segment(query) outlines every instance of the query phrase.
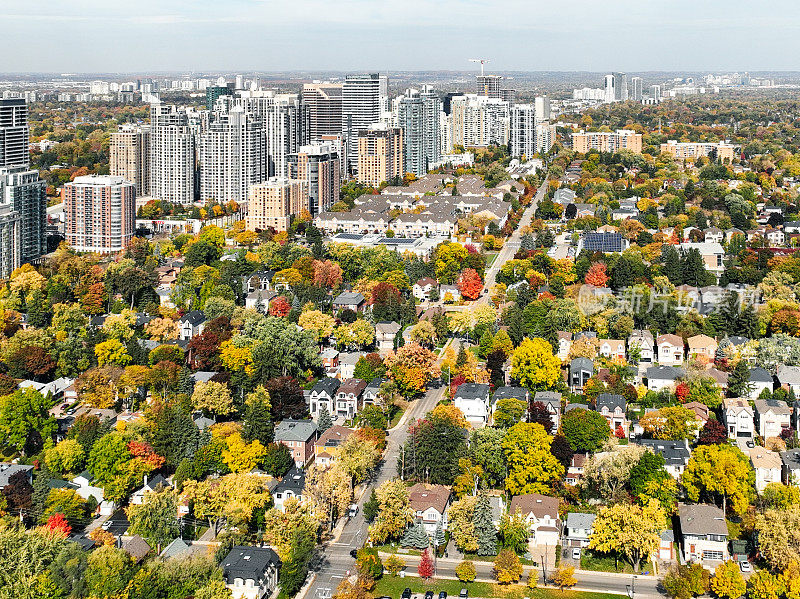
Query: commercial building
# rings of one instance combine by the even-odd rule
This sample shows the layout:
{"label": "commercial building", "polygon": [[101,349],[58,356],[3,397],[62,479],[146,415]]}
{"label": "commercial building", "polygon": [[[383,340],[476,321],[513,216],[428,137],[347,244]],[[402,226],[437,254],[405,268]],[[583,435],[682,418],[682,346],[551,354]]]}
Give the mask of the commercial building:
{"label": "commercial building", "polygon": [[308,189],[305,181],[292,180],[284,177],[273,177],[266,181],[250,185],[248,197],[248,214],[246,218],[247,229],[254,230],[265,230],[271,227],[277,231],[287,231],[293,218],[299,214],[303,208],[308,207]]}
{"label": "commercial building", "polygon": [[399,98],[398,107],[398,125],[403,131],[403,170],[407,173],[412,173],[419,177],[427,174],[431,164],[438,162],[440,158],[439,137],[439,125],[442,112],[442,103],[431,87],[426,85],[421,91],[409,89]]}
{"label": "commercial building", "polygon": [[403,175],[403,130],[399,128],[392,128],[382,124],[376,124],[358,133],[358,158],[357,167],[359,183],[376,187],[382,183]]}
{"label": "commercial building", "polygon": [[72,182],[65,184],[63,193],[65,220],[65,235],[67,243],[76,251],[108,254],[122,251],[130,242],[135,232],[136,225],[135,220],[136,198],[134,185],[119,176],[106,176],[90,175],[75,178]]}
{"label": "commercial building", "polygon": [[22,98],[2,98],[0,102],[0,167],[13,166],[29,166],[29,141],[28,110],[26,100]]}
{"label": "commercial building", "polygon": [[14,270],[18,268],[21,264],[20,260],[21,256],[20,221],[19,216],[13,208],[12,204],[3,202],[3,198],[0,196],[0,279],[7,279]]}
{"label": "commercial building", "polygon": [[150,183],[150,195],[158,199],[186,205],[195,201],[196,178],[195,138],[191,129],[187,112],[172,105],[166,105],[154,102],[151,106],[150,157],[149,169]]}
{"label": "commercial building", "polygon": [[267,178],[266,142],[263,123],[241,107],[237,106],[226,112],[214,112],[207,130],[201,135],[200,152],[201,175],[200,180],[200,200],[205,201],[212,200],[222,203],[233,201],[241,203],[247,199],[248,191],[251,184],[263,181]]}
{"label": "commercial building", "polygon": [[385,76],[375,73],[360,75],[347,75],[342,90],[342,121],[341,130],[344,136],[347,147],[346,153],[348,162],[346,166],[348,173],[352,174],[357,169],[358,143],[359,132],[368,128],[373,124],[379,122],[382,113],[388,102],[388,80]]}
{"label": "commercial building", "polygon": [[641,153],[642,149],[642,135],[632,130],[622,129],[613,132],[584,132],[583,130],[572,134],[572,138],[573,150],[579,153],[586,153],[592,150],[596,150],[600,152],[615,152],[625,149],[637,153]]}
{"label": "commercial building", "polygon": [[465,147],[484,147],[494,144],[503,145],[508,144],[510,124],[509,104],[499,99],[476,95],[453,96],[451,103],[451,141],[453,146],[459,145]]}
{"label": "commercial building", "polygon": [[134,184],[137,197],[150,194],[149,166],[150,126],[134,126],[129,124],[120,126],[117,131],[110,135],[109,146],[110,157],[109,162],[109,175],[118,176]]}
{"label": "commercial building", "polygon": [[328,210],[339,198],[341,186],[340,160],[338,151],[333,144],[320,142],[301,147],[297,153],[290,155],[288,163],[288,175],[290,179],[303,181],[307,184],[308,196],[308,204],[307,208],[312,216]]}
{"label": "commercial building", "polygon": [[40,179],[38,170],[30,170],[25,166],[13,166],[0,169],[0,205],[8,205],[15,212],[19,221],[19,264],[37,261],[47,250],[46,230],[47,218],[47,207],[46,182]]}
{"label": "commercial building", "polygon": [[736,155],[736,146],[722,142],[718,143],[706,142],[679,142],[676,140],[669,140],[659,146],[662,153],[667,153],[678,159],[689,159],[693,160],[700,157],[707,157],[724,161],[732,162]]}
{"label": "commercial building", "polygon": [[628,81],[626,73],[615,72],[605,76],[604,80],[605,102],[609,103],[623,101],[627,101],[629,97],[628,90]]}
{"label": "commercial building", "polygon": [[301,97],[303,109],[307,115],[308,131],[308,142],[321,141],[325,135],[339,135],[342,131],[342,108],[343,88],[342,84],[326,83],[304,84]]}

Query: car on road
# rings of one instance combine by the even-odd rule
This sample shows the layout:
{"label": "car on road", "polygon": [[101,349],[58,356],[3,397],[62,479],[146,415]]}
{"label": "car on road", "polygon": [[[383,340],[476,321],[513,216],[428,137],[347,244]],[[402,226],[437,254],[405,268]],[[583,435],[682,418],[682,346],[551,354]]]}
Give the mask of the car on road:
{"label": "car on road", "polygon": [[447,599],[447,592],[445,591],[440,591],[438,597],[438,599]]}
{"label": "car on road", "polygon": [[410,588],[406,587],[403,592],[401,596],[401,599],[410,599],[412,594]]}
{"label": "car on road", "polygon": [[462,588],[459,594],[459,598],[462,599],[468,599],[468,591],[466,588]]}
{"label": "car on road", "polygon": [[576,560],[580,560],[581,556],[581,549],[579,548],[573,548],[572,553],[572,559]]}
{"label": "car on road", "polygon": [[751,565],[748,560],[744,560],[739,563],[741,572],[746,573],[748,573],[752,571],[752,569]]}
{"label": "car on road", "polygon": [[354,517],[358,514],[359,508],[360,507],[356,504],[350,504],[348,515],[350,519]]}
{"label": "car on road", "polygon": [[746,443],[747,448],[751,449],[755,447],[754,442],[751,440],[747,440]]}
{"label": "car on road", "polygon": [[357,557],[358,551],[355,549],[354,549],[349,552],[349,553],[352,558],[356,559]]}
{"label": "car on road", "polygon": [[109,520],[104,521],[102,525],[102,529],[104,530],[108,530],[113,524],[113,522],[111,519],[107,519]]}
{"label": "car on road", "polygon": [[433,591],[430,591],[430,590],[426,592],[424,596],[424,599],[433,599]]}

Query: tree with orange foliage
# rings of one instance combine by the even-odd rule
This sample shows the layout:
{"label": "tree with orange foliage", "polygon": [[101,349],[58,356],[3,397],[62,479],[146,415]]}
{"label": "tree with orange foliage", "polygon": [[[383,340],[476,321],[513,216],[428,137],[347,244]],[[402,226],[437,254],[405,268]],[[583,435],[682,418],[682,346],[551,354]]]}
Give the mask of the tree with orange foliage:
{"label": "tree with orange foliage", "polygon": [[316,260],[313,265],[313,277],[314,285],[327,288],[334,289],[340,285],[342,281],[342,270],[338,263],[333,262],[330,260]]}
{"label": "tree with orange foliage", "polygon": [[430,578],[434,575],[434,567],[433,560],[431,555],[430,548],[426,548],[422,555],[420,562],[418,566],[418,574],[420,577],[425,579]]}
{"label": "tree with orange foliage", "polygon": [[72,528],[62,513],[56,513],[49,517],[45,526],[46,530],[51,533],[56,533],[66,538],[71,532]]}
{"label": "tree with orange foliage", "polygon": [[384,363],[387,368],[387,375],[397,386],[399,392],[406,397],[412,397],[425,391],[428,383],[440,374],[436,356],[433,352],[413,342],[403,346],[396,352],[391,352],[386,356]]}
{"label": "tree with orange foliage", "polygon": [[596,262],[590,267],[585,277],[585,284],[592,285],[598,287],[605,287],[609,279],[605,263],[601,262]]}
{"label": "tree with orange foliage", "polygon": [[467,299],[474,300],[478,298],[483,288],[483,283],[477,271],[471,268],[466,268],[462,273],[457,284],[462,296]]}
{"label": "tree with orange foliage", "polygon": [[269,303],[269,309],[268,311],[270,316],[279,317],[284,317],[288,314],[291,309],[291,306],[285,296],[279,296]]}

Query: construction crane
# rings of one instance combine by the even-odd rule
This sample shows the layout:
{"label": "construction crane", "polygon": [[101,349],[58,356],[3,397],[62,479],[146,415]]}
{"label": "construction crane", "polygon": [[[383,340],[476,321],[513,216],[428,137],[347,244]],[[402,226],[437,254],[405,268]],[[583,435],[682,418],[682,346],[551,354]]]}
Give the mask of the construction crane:
{"label": "construction crane", "polygon": [[480,63],[481,67],[481,76],[485,75],[484,74],[484,65],[491,61],[488,59],[469,59],[470,62],[479,63]]}

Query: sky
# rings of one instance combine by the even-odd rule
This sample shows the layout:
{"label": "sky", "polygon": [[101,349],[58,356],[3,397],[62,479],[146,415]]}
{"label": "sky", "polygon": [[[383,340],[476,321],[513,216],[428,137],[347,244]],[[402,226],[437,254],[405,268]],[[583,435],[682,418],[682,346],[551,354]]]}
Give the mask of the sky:
{"label": "sky", "polygon": [[469,58],[490,58],[489,71],[729,71],[800,70],[800,13],[794,0],[772,0],[762,4],[740,0],[341,0],[1,0],[0,5],[0,72],[90,72],[358,70],[470,70]]}

